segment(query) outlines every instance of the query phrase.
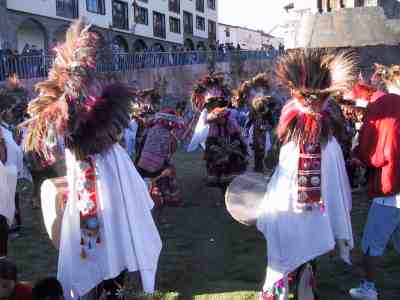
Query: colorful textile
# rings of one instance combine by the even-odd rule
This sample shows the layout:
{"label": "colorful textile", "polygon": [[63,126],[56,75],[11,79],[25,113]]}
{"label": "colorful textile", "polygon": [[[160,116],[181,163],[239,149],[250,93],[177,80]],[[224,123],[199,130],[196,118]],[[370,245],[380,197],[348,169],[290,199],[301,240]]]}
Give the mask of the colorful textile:
{"label": "colorful textile", "polygon": [[152,173],[161,171],[165,165],[165,162],[168,161],[171,156],[175,151],[173,148],[175,140],[169,128],[160,124],[156,124],[156,125],[150,128],[147,134],[138,162],[138,167]]}
{"label": "colorful textile", "polygon": [[233,115],[230,111],[224,109],[220,111],[214,111],[207,116],[207,122],[209,125],[209,130],[208,137],[227,137],[236,134],[241,133],[241,129]]}
{"label": "colorful textile", "polygon": [[92,159],[88,158],[86,161],[78,161],[76,170],[77,174],[77,183],[76,190],[78,194],[78,201],[77,206],[80,212],[81,229],[82,233],[81,242],[81,257],[86,259],[87,255],[86,248],[91,249],[95,244],[99,244],[101,241],[99,233],[99,227],[97,215],[97,204],[96,181],[96,173]]}
{"label": "colorful textile", "polygon": [[311,210],[316,207],[320,207],[323,211],[324,206],[321,194],[321,144],[300,144],[299,147],[300,151],[298,165],[298,200],[297,207],[300,209]]}
{"label": "colorful textile", "polygon": [[[283,278],[274,284],[272,288],[266,291],[262,292],[261,300],[290,300],[299,299],[297,300],[306,299],[317,299],[315,295],[316,289],[316,282],[314,274],[314,265],[311,263],[306,263],[293,272]],[[308,297],[304,298],[307,294]]]}
{"label": "colorful textile", "polygon": [[170,163],[163,171],[160,175],[151,180],[150,194],[157,208],[161,208],[164,204],[173,206],[181,204],[181,200],[177,183],[176,176],[176,171],[175,167]]}
{"label": "colorful textile", "polygon": [[236,176],[242,173],[246,170],[247,162],[246,156],[247,152],[246,146],[242,139],[239,125],[228,110],[221,108],[217,108],[207,116],[207,121],[209,125],[209,132],[206,144],[205,158],[207,165],[207,172],[210,181],[215,181],[215,183],[224,184],[228,183]]}

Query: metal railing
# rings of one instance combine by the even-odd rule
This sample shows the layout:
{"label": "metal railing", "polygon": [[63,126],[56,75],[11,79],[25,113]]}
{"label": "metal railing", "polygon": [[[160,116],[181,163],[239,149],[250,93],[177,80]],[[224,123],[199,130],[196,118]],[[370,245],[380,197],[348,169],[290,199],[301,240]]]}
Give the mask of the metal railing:
{"label": "metal railing", "polygon": [[[226,52],[218,51],[192,51],[164,52],[143,52],[131,54],[114,54],[100,53],[98,59],[97,66],[98,72],[126,72],[133,71],[138,69],[188,65],[205,64],[215,61],[216,63],[232,61],[236,59],[245,60],[259,60],[274,59],[278,55],[277,51],[240,51],[235,50]],[[0,81],[4,81],[10,76],[15,74],[21,79],[28,79],[46,77],[54,59],[53,55],[27,56],[20,55],[18,56],[4,56],[0,57]]]}

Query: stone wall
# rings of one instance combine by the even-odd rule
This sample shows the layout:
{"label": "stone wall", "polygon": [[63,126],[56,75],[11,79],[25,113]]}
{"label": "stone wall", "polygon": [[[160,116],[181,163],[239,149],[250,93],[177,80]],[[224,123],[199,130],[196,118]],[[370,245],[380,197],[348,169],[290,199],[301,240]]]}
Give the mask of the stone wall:
{"label": "stone wall", "polygon": [[[120,73],[110,74],[128,84],[136,86],[142,89],[152,88],[156,85],[165,85],[165,94],[172,98],[182,100],[189,99],[192,88],[196,81],[208,72],[207,65],[187,65],[180,66],[146,69],[140,69],[134,72]],[[248,61],[225,63],[218,63],[216,66],[216,71],[226,73],[226,77],[233,87],[237,87],[242,80],[246,80],[255,75],[261,72],[270,71],[273,67],[274,61],[268,60],[248,60]],[[23,85],[27,88],[31,96],[35,97],[34,85],[44,79],[37,79],[33,80],[22,80]]]}
{"label": "stone wall", "polygon": [[358,47],[378,45],[398,45],[400,41],[400,34],[393,29],[395,28],[385,16],[383,8],[379,7],[364,7],[360,8],[348,8],[333,12],[320,14],[314,14],[310,13],[303,15],[296,25],[293,37],[294,43],[293,48],[306,47],[316,48],[337,47]]}

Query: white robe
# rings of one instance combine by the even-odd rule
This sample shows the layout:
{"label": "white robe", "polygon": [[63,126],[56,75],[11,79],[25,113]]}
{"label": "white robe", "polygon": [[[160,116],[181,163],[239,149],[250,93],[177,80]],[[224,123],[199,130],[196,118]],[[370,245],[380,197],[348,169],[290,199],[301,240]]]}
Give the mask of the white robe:
{"label": "white robe", "polygon": [[132,158],[135,153],[136,138],[139,125],[137,121],[136,120],[132,120],[130,123],[128,128],[126,128],[124,134],[126,149],[129,155],[130,155]]}
{"label": "white robe", "polygon": [[207,111],[205,108],[201,113],[195,129],[190,143],[187,149],[187,152],[192,152],[197,150],[200,145],[204,150],[205,148],[205,143],[208,136],[209,130],[209,125],[207,122]]}
{"label": "white robe", "polygon": [[0,127],[3,138],[5,139],[7,151],[7,160],[4,165],[0,161],[0,191],[1,189],[0,198],[0,215],[6,217],[8,225],[11,226],[14,220],[15,214],[15,197],[17,181],[18,176],[22,173],[23,169],[23,155],[21,150],[19,146],[14,141],[12,133],[8,130],[1,126]]}
{"label": "white robe", "polygon": [[[253,146],[254,140],[254,125],[252,125],[249,130],[249,136],[245,138],[248,152],[250,157],[254,159],[254,150]],[[267,130],[265,133],[266,137],[265,144],[265,154],[266,156],[272,147],[271,136],[269,131]]]}
{"label": "white robe", "polygon": [[[156,227],[151,214],[151,210],[154,204],[148,192],[146,185],[136,170],[130,158],[120,145],[114,145],[108,152],[102,155],[96,155],[94,158],[97,177],[98,215],[100,226],[101,244],[93,244],[92,249],[87,250],[87,259],[80,258],[81,248],[80,244],[81,234],[79,212],[77,206],[77,193],[75,187],[77,176],[73,171],[68,172],[67,177],[70,190],[69,198],[63,218],[58,267],[58,278],[62,284],[65,294],[66,300],[76,299],[86,294],[104,280],[115,278],[124,270],[131,272],[140,271],[144,289],[146,293],[154,293],[156,271],[162,244]],[[67,149],[66,154],[67,166],[72,170],[76,160],[72,154]]]}
{"label": "white robe", "polygon": [[326,203],[325,213],[319,210],[309,211],[297,211],[296,206],[298,195],[297,173],[298,169],[299,149],[297,145],[292,142],[285,145],[281,148],[279,164],[269,183],[266,195],[261,206],[260,216],[257,221],[257,227],[264,234],[267,241],[268,259],[267,277],[264,287],[264,291],[271,289],[274,284],[305,263],[334,249],[336,242],[340,241],[338,245],[341,251],[341,257],[350,264],[349,250],[353,247],[353,239],[350,215],[351,207],[351,191],[343,157],[342,151],[336,139],[332,138],[322,150],[321,183],[322,196]]}

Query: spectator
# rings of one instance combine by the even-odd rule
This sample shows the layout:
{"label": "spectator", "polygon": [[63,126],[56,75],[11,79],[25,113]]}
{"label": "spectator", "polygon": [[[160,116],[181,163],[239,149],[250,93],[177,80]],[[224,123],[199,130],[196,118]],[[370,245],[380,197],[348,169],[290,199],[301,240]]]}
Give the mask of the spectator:
{"label": "spectator", "polygon": [[280,55],[284,54],[285,50],[285,46],[281,43],[280,42],[279,49],[279,54],[282,54]]}
{"label": "spectator", "polygon": [[23,49],[21,54],[24,55],[28,55],[30,51],[30,45],[27,43],[26,43]]}
{"label": "spectator", "polygon": [[34,286],[32,292],[32,300],[59,300],[63,299],[63,291],[62,287],[60,283],[56,278],[52,277],[48,277],[37,282]]}
{"label": "spectator", "polygon": [[5,300],[32,300],[32,288],[29,284],[23,283],[17,281],[17,274],[18,274],[16,265],[12,262],[6,259],[0,259],[0,299]]}

